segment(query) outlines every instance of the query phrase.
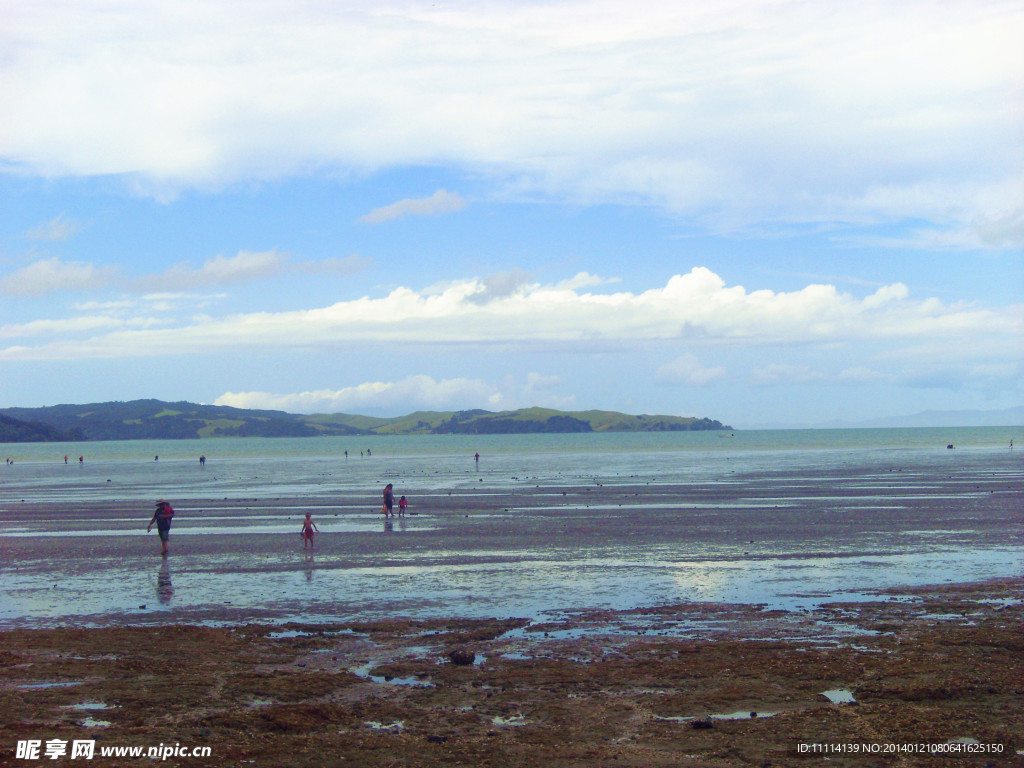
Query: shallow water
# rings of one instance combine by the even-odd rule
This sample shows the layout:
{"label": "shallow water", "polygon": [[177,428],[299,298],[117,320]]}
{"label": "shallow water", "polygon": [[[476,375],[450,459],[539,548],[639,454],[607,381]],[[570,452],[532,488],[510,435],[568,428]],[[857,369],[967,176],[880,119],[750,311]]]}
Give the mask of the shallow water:
{"label": "shallow water", "polygon": [[[152,461],[153,450],[137,444],[88,444],[90,459],[82,466],[44,459],[64,449],[32,445],[27,460],[0,468],[0,626],[127,622],[289,620],[345,621],[399,615],[417,617],[456,615],[541,618],[553,611],[596,608],[622,609],[681,602],[737,602],[795,610],[891,587],[1018,576],[1024,568],[1013,510],[1021,509],[1024,452],[1009,452],[1001,429],[956,431],[908,430],[838,431],[831,445],[821,433],[790,435],[774,446],[764,434],[679,433],[663,435],[504,436],[380,439],[373,443],[373,458],[325,456],[340,440],[202,441],[208,466],[172,457],[200,447],[176,442],[159,445],[160,462]],[[176,500],[171,556],[163,560],[145,526],[155,497]],[[379,516],[379,491],[386,479],[408,494],[416,515],[386,523]],[[304,511],[310,511],[321,530],[315,552],[304,552],[297,534]],[[478,469],[471,460],[474,445],[483,455]],[[951,439],[963,448],[944,449]]]}

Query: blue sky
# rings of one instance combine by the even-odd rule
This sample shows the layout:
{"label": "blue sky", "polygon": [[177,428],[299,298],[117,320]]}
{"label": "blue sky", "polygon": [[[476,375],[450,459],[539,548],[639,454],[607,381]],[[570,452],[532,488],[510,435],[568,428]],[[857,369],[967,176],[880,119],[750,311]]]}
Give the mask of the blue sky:
{"label": "blue sky", "polygon": [[1024,25],[1020,2],[564,2],[150,2],[146,0],[0,1],[0,407],[155,398],[289,410],[396,415],[422,409],[548,407],[707,416],[741,427],[857,421],[927,410],[998,409],[1024,404]]}

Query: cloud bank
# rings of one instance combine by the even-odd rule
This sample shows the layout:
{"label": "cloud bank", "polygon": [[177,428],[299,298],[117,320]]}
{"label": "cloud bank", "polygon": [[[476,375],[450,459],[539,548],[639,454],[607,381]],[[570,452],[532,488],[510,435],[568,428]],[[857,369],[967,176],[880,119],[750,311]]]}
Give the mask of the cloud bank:
{"label": "cloud bank", "polygon": [[324,389],[291,394],[275,394],[257,391],[247,392],[228,392],[217,398],[214,404],[245,408],[263,408],[302,413],[366,412],[380,409],[392,411],[396,408],[400,410],[413,402],[419,408],[434,410],[453,410],[477,407],[502,408],[503,399],[496,387],[478,379],[458,378],[437,380],[425,375],[415,375],[396,382],[370,382],[335,390]]}
{"label": "cloud bank", "polygon": [[[813,284],[794,292],[748,289],[730,285],[708,268],[696,267],[686,274],[672,276],[664,286],[640,292],[597,293],[581,287],[593,281],[585,278],[551,285],[525,281],[523,276],[455,281],[432,292],[399,287],[380,298],[364,297],[310,310],[248,313],[179,319],[170,327],[126,331],[35,343],[26,336],[19,345],[0,349],[0,359],[73,359],[188,354],[251,346],[289,348],[299,340],[306,348],[386,344],[414,346],[447,345],[527,346],[560,345],[586,350],[640,342],[684,342],[690,345],[714,341],[735,345],[835,344],[868,340],[882,344],[935,345],[934,354],[943,355],[942,345],[970,343],[973,348],[1017,360],[1019,340],[1024,332],[1023,307],[983,308],[961,304],[947,305],[934,298],[914,299],[903,284],[887,285],[860,299],[831,285]],[[709,382],[722,372],[704,369],[693,359],[682,357],[662,370],[663,377]]]}
{"label": "cloud bank", "polygon": [[[122,176],[137,190],[164,197],[181,190],[318,172],[364,174],[391,168],[442,166],[489,182],[489,195],[520,199],[550,198],[577,203],[654,204],[724,230],[781,223],[923,221],[952,247],[1019,245],[1024,158],[1022,94],[1024,7],[996,0],[807,3],[794,0],[733,0],[724,3],[604,2],[375,3],[261,2],[55,0],[45,3],[0,0],[0,126],[0,172],[47,176]],[[369,223],[454,209],[462,200],[440,189],[432,198],[404,200],[366,215]]]}

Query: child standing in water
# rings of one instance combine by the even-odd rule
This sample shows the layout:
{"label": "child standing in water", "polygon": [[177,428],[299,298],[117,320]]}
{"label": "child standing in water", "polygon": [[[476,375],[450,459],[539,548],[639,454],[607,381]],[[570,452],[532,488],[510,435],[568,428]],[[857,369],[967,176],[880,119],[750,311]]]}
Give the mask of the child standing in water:
{"label": "child standing in water", "polygon": [[303,521],[301,535],[303,537],[304,545],[304,549],[314,547],[314,533],[319,531],[318,529],[311,519],[311,513],[307,512]]}
{"label": "child standing in water", "polygon": [[399,506],[399,516],[404,518],[408,504],[406,497],[404,495],[400,497]]}

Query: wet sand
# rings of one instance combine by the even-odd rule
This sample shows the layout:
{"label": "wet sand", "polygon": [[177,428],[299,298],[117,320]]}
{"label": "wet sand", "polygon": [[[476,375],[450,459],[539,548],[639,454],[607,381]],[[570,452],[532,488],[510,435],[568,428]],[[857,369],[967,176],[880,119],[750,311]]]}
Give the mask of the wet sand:
{"label": "wet sand", "polygon": [[[1016,580],[905,590],[864,603],[823,604],[809,612],[764,611],[751,606],[681,605],[622,612],[582,612],[545,626],[522,620],[455,619],[220,627],[172,626],[10,631],[0,633],[0,765],[51,765],[63,762],[15,760],[14,744],[23,739],[97,739],[97,746],[209,746],[211,758],[170,757],[167,766],[226,765],[295,766],[745,766],[1007,766],[1024,764],[1024,730],[1018,709],[1024,681],[1021,583]],[[97,756],[90,765],[111,766],[138,762]]]}
{"label": "wet sand", "polygon": [[[400,487],[412,500],[410,517],[384,523],[375,489],[343,494],[316,490],[286,496],[246,497],[240,485],[224,498],[190,497],[186,487],[170,499],[177,510],[168,559],[160,558],[156,533],[145,534],[152,501],[135,498],[90,499],[61,503],[21,488],[24,499],[5,500],[0,511],[0,550],[5,588],[0,596],[0,628],[181,622],[312,621],[374,620],[395,617],[542,617],[564,609],[622,609],[688,602],[754,603],[791,610],[876,589],[942,581],[969,582],[1020,574],[1023,560],[1019,544],[1022,466],[1011,458],[971,463],[964,456],[935,469],[865,466],[827,472],[800,469],[726,476],[713,481],[679,484],[638,477],[553,479],[470,477],[452,489]],[[304,552],[298,531],[306,510],[321,529],[314,552]]]}

